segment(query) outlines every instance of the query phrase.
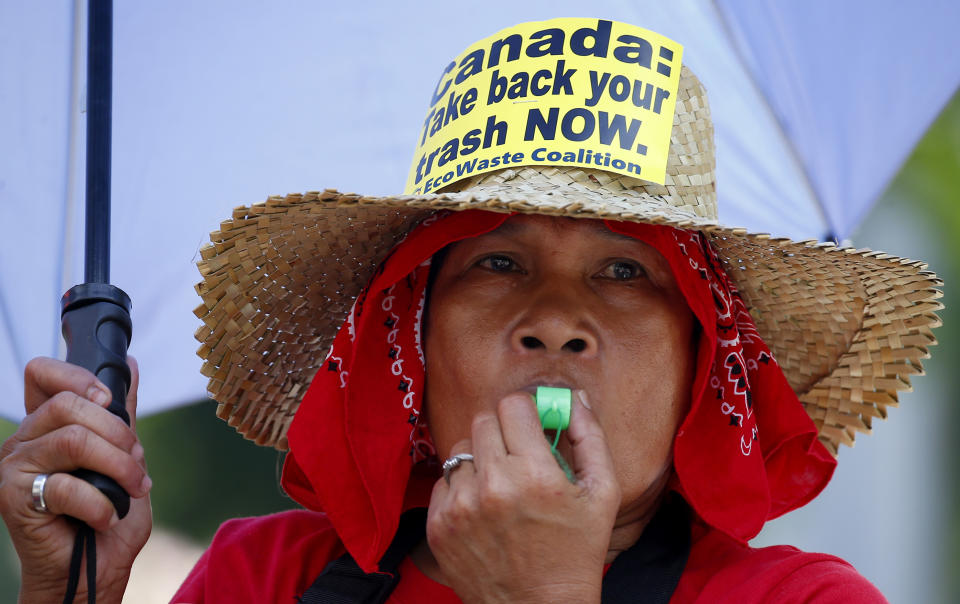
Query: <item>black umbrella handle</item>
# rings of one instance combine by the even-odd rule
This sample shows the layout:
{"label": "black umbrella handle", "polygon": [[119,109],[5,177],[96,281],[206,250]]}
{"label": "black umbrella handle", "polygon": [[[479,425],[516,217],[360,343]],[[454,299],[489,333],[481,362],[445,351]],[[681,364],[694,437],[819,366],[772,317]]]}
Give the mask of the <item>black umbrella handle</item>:
{"label": "black umbrella handle", "polygon": [[[130,299],[123,291],[112,285],[100,283],[88,283],[75,286],[64,295],[61,302],[62,332],[67,345],[67,361],[90,370],[112,392],[112,400],[108,409],[130,426],[130,418],[125,406],[126,398],[130,386],[131,374],[126,358],[132,332],[132,325],[130,317]],[[123,518],[129,510],[129,495],[112,479],[95,472],[80,469],[71,474],[86,480],[102,491],[113,503],[119,518]]]}

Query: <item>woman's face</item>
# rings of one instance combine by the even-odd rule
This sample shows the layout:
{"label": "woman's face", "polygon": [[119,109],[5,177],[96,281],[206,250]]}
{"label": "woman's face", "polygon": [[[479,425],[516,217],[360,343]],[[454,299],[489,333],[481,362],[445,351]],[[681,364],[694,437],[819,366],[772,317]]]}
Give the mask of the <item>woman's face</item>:
{"label": "woman's face", "polygon": [[694,371],[694,320],[666,260],[651,245],[611,232],[599,221],[526,215],[513,216],[495,231],[452,245],[431,289],[426,335],[426,403],[430,430],[441,459],[447,457],[453,444],[470,437],[472,419],[480,411],[496,412],[497,402],[508,394],[547,385],[583,390],[606,435],[623,495],[620,520],[645,512],[662,490],[669,475],[672,438],[687,408]]}

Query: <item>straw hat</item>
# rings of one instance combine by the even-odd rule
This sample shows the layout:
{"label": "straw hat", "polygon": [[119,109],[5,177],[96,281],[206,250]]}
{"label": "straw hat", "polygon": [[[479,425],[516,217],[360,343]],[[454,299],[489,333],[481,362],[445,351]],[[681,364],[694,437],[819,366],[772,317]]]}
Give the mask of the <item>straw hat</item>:
{"label": "straw hat", "polygon": [[385,255],[409,229],[437,210],[477,209],[666,224],[706,232],[721,257],[763,336],[819,431],[821,441],[836,455],[840,443],[852,446],[856,432],[870,433],[873,417],[886,418],[887,407],[897,405],[899,391],[911,389],[910,376],[924,373],[920,361],[936,341],[931,330],[937,326],[941,282],[923,263],[811,240],[796,242],[717,224],[713,132],[705,90],[687,67],[682,68],[664,185],[592,169],[549,166],[521,167],[474,176],[432,195],[371,197],[331,190],[271,197],[262,203],[240,208],[213,233],[198,265],[204,280],[195,287],[204,302],[194,312],[204,323],[196,332],[210,395],[219,402],[217,415],[258,444],[286,450],[286,431],[305,392],[354,300]]}

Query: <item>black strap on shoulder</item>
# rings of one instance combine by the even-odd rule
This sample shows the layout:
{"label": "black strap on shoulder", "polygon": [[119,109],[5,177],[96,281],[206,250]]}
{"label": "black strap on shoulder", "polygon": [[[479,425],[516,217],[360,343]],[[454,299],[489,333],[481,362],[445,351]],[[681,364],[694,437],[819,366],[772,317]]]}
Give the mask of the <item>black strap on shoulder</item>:
{"label": "black strap on shoulder", "polygon": [[364,573],[348,552],[330,563],[298,600],[302,604],[383,604],[400,580],[398,568],[403,559],[425,535],[426,515],[426,508],[418,508],[407,511],[401,518],[397,534],[379,564],[379,572]]}
{"label": "black strap on shoulder", "polygon": [[666,604],[672,597],[688,560],[691,546],[691,521],[689,507],[679,495],[671,492],[637,542],[629,549],[617,556],[604,578],[601,600],[604,604],[621,604],[642,602],[646,604]]}
{"label": "black strap on shoulder", "polygon": [[[642,602],[646,604],[667,604],[678,584],[688,558],[691,545],[689,508],[681,497],[672,493],[662,505],[636,544],[618,556],[605,576],[602,589],[602,603],[607,604],[622,604]],[[401,519],[397,535],[379,564],[379,572],[367,574],[362,571],[350,555],[346,554],[330,563],[298,600],[302,604],[383,604],[401,579],[397,570],[402,560],[425,535],[426,509],[420,508],[406,512]]]}

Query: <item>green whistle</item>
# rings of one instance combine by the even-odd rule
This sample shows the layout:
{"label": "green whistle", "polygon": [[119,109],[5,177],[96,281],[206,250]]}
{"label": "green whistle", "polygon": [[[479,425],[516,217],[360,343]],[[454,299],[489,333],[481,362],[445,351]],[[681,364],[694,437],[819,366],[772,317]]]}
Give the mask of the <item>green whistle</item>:
{"label": "green whistle", "polygon": [[537,387],[535,399],[540,421],[544,429],[563,430],[568,428],[570,421],[572,394],[571,390],[566,388],[544,387]]}
{"label": "green whistle", "polygon": [[576,483],[576,478],[573,472],[560,453],[556,449],[559,439],[561,430],[568,428],[570,421],[572,394],[571,390],[566,388],[544,387],[538,387],[535,396],[536,406],[541,424],[545,430],[555,430],[554,439],[550,449],[555,459],[571,483]]}

